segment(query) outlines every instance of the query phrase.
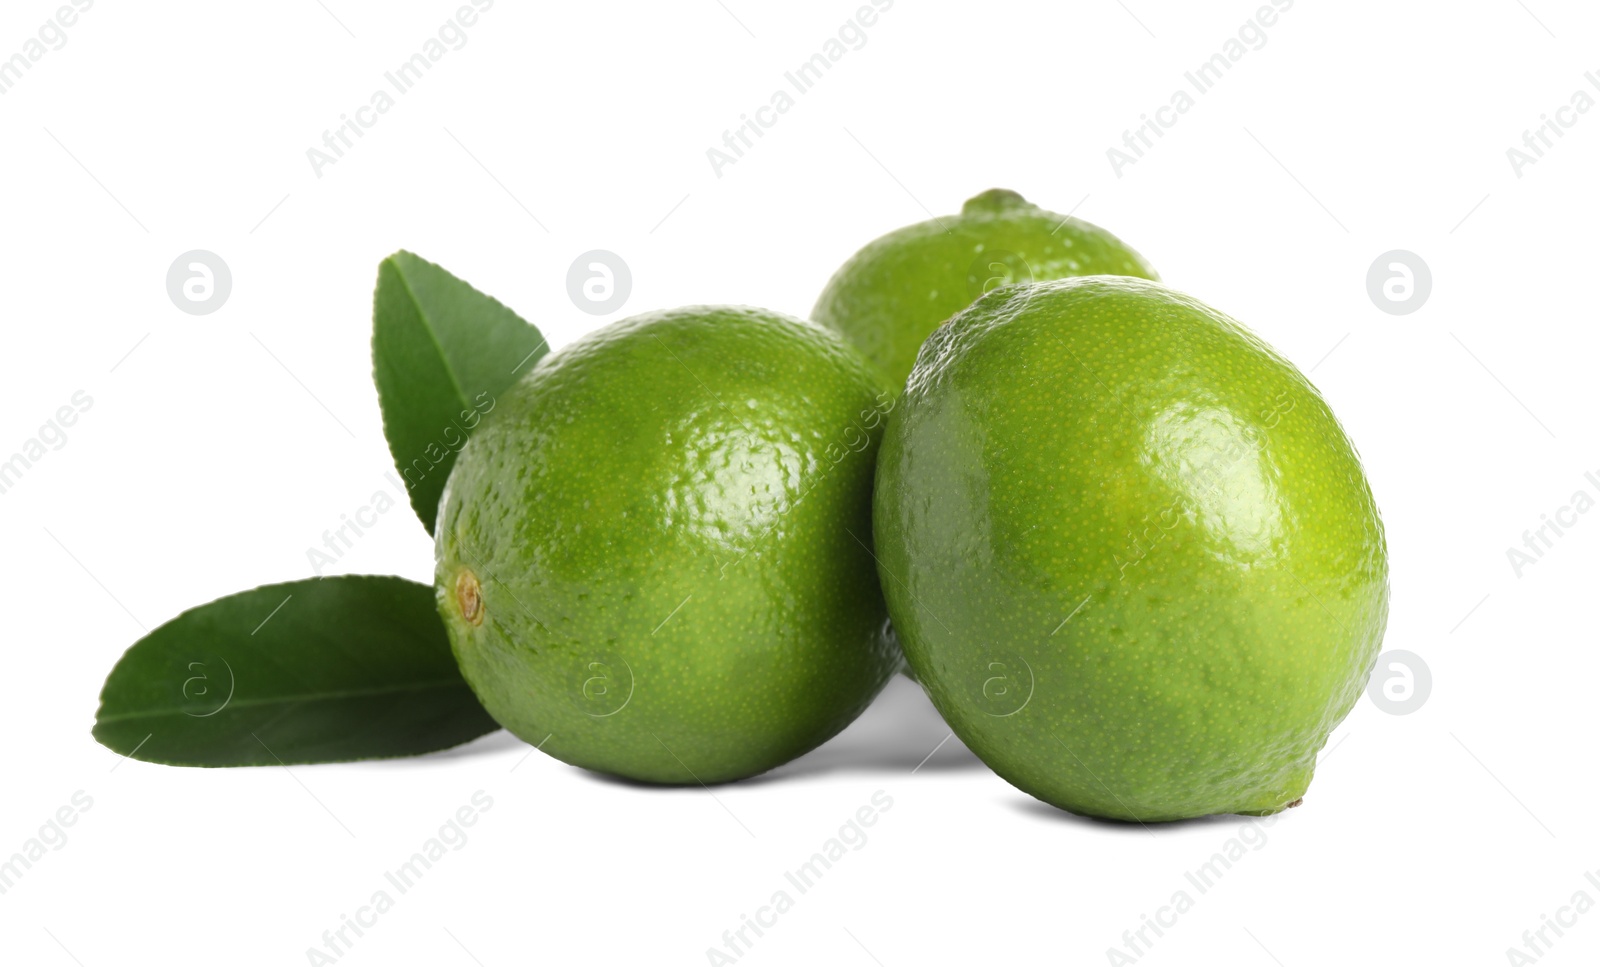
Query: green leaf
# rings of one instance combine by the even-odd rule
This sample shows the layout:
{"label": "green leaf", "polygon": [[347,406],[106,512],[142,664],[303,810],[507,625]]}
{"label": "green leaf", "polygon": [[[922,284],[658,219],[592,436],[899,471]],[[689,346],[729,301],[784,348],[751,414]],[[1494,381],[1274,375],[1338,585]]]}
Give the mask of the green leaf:
{"label": "green leaf", "polygon": [[183,613],[136,642],[115,665],[104,686],[93,735],[111,750],[146,761],[189,766],[273,765],[415,755],[458,745],[498,728],[460,676],[430,587],[396,577],[342,576],[265,586],[225,597]]}
{"label": "green leaf", "polygon": [[497,301],[481,293],[438,266],[402,250],[381,263],[375,297],[373,349],[374,372],[387,441],[415,511],[431,534],[446,479],[458,452],[483,415],[494,407],[495,398],[549,350],[540,332]]}

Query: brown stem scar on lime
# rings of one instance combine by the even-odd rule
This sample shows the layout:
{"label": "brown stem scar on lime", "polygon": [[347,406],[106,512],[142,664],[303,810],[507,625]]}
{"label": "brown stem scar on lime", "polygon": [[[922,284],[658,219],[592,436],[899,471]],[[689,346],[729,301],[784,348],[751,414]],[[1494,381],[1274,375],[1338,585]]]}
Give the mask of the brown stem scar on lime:
{"label": "brown stem scar on lime", "polygon": [[479,581],[474,573],[469,569],[463,568],[458,574],[455,584],[455,596],[461,615],[466,621],[475,626],[481,625],[484,611]]}

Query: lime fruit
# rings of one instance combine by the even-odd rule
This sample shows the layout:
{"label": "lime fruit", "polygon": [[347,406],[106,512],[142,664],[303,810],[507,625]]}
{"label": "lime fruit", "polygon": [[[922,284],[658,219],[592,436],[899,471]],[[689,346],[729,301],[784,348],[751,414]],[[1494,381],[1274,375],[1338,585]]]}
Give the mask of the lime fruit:
{"label": "lime fruit", "polygon": [[817,746],[856,718],[899,666],[870,552],[871,490],[875,455],[891,400],[877,390],[865,361],[835,334],[811,323],[751,308],[695,307],[623,319],[543,359],[494,404],[457,459],[442,499],[436,543],[436,598],[464,677],[491,715],[515,734],[565,762],[650,783],[713,783],[762,773]]}
{"label": "lime fruit", "polygon": [[908,662],[953,731],[998,774],[1035,797],[1076,813],[1145,823],[1230,812],[1264,815],[1297,803],[1311,781],[1316,754],[1358,698],[1378,652],[1387,616],[1387,560],[1382,523],[1356,453],[1325,401],[1297,369],[1237,323],[1191,298],[1149,281],[1104,276],[1013,287],[991,293],[941,327],[928,341],[893,414],[879,460],[873,519],[883,585]]}
{"label": "lime fruit", "polygon": [[990,290],[1004,285],[1100,274],[1158,278],[1152,266],[1112,234],[1085,221],[1043,210],[1012,190],[992,189],[967,200],[960,214],[910,225],[876,239],[849,259],[829,281],[812,310],[813,319],[845,335],[878,367],[886,384],[898,392],[913,365],[922,342],[941,323]]}

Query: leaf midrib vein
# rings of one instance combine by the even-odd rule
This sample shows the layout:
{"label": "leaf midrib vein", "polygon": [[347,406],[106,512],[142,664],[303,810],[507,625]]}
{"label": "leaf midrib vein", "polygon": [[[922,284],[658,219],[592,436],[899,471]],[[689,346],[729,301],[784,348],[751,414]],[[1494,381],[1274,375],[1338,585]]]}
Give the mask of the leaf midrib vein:
{"label": "leaf midrib vein", "polygon": [[[424,682],[388,686],[377,688],[320,692],[299,696],[272,696],[248,699],[231,700],[223,707],[230,709],[279,704],[301,704],[360,697],[361,698],[437,689],[455,688],[468,689],[466,683],[460,680],[442,681]],[[180,714],[196,717],[186,708],[164,708],[122,713],[97,717],[97,723],[104,724],[147,718],[157,718]]]}

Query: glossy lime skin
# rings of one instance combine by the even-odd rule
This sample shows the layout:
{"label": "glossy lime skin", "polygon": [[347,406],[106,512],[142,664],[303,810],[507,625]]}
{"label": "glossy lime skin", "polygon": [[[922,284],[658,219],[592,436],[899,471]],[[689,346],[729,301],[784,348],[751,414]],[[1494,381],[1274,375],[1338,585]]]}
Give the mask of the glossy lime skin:
{"label": "glossy lime skin", "polygon": [[1226,316],[1154,282],[1099,276],[997,290],[946,324],[928,341],[890,422],[878,465],[874,520],[883,585],[908,661],[953,731],[1000,776],[1044,801],[1074,812],[1144,823],[1229,812],[1270,813],[1299,801],[1311,778],[1317,752],[1358,698],[1378,652],[1387,616],[1387,561],[1381,520],[1354,449],[1323,399],[1295,367]]}
{"label": "glossy lime skin", "polygon": [[[888,414],[863,360],[837,336],[811,323],[750,308],[696,307],[633,317],[609,326],[544,359],[499,399],[459,455],[442,500],[436,547],[437,601],[464,677],[495,720],[543,751],[578,766],[653,783],[711,783],[751,776],[788,761],[835,735],[864,709],[899,666],[869,548],[873,462]],[[463,581],[478,588],[477,607],[463,599]]]}
{"label": "glossy lime skin", "polygon": [[940,324],[980,296],[1002,285],[1099,274],[1126,275],[1156,280],[1155,270],[1138,254],[1108,232],[1088,222],[1044,210],[1009,190],[993,189],[967,200],[961,213],[904,227],[874,240],[849,259],[835,274],[816,301],[810,318],[842,333],[878,367],[886,385],[899,392],[910,372],[922,343]]}

